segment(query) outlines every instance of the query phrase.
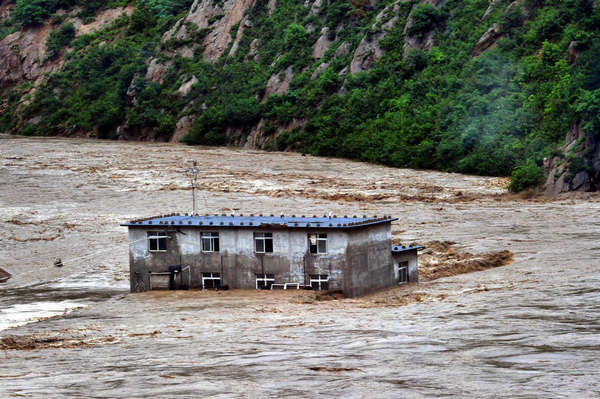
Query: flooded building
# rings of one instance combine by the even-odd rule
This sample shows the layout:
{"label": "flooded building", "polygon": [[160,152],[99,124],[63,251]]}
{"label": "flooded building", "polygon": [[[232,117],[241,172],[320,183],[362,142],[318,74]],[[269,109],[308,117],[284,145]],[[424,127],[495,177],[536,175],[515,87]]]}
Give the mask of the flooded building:
{"label": "flooded building", "polygon": [[326,217],[242,215],[169,215],[128,222],[121,225],[128,227],[130,246],[130,279],[132,292],[156,289],[215,288],[222,287],[250,289],[293,289],[340,290],[347,296],[357,296],[405,282],[418,280],[417,263],[417,252],[420,247],[391,247],[391,223],[397,219],[390,217]]}

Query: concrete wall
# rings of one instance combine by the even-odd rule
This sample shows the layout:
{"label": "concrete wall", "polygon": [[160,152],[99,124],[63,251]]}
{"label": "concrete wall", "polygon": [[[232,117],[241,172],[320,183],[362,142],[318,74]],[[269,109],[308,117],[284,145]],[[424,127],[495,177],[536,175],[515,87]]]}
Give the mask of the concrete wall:
{"label": "concrete wall", "polygon": [[[160,230],[156,228],[129,228],[130,252],[130,278],[132,291],[149,290],[150,284],[149,272],[167,272],[170,266],[178,265],[189,266],[191,271],[191,288],[200,288],[202,284],[202,272],[221,272],[222,283],[234,288],[256,288],[256,274],[275,274],[275,283],[295,282],[309,285],[309,274],[326,274],[330,276],[329,289],[343,289],[343,271],[346,266],[347,233],[343,231],[327,231],[327,255],[308,254],[308,234],[325,231],[302,229],[295,230],[241,229],[225,229],[217,227],[195,228],[179,228],[163,231],[170,237],[167,241],[167,252],[149,252],[148,247],[147,232]],[[273,253],[255,253],[254,240],[254,232],[273,232]],[[201,248],[201,232],[219,231],[220,252],[202,253]],[[185,284],[188,280],[187,270],[182,279]]]}
{"label": "concrete wall", "polygon": [[391,252],[391,230],[389,224],[381,224],[362,229],[352,230],[348,233],[347,265],[344,271],[345,276],[343,290],[346,296],[354,297],[395,285],[394,274]]}
{"label": "concrete wall", "polygon": [[418,282],[418,262],[417,249],[412,250],[398,253],[392,253],[393,260],[395,276],[395,280],[398,281],[398,267],[399,263],[404,262],[408,262],[408,276],[409,282]]}

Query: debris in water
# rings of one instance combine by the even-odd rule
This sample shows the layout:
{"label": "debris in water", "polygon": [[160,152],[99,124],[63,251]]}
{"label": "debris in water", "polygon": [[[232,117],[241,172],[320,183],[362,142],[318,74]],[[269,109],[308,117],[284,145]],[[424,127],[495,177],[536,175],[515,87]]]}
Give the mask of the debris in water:
{"label": "debris in water", "polygon": [[4,283],[9,280],[12,276],[12,275],[1,268],[0,269],[0,283]]}

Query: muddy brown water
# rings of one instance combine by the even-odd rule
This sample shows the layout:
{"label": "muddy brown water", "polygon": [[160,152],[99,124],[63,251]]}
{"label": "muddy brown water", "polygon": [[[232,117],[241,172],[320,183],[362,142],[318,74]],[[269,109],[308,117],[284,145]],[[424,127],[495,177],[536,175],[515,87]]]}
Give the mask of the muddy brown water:
{"label": "muddy brown water", "polygon": [[[0,397],[225,397],[382,397],[552,397],[587,398],[600,396],[600,206],[598,195],[560,197],[555,200],[519,200],[504,194],[505,180],[435,172],[394,169],[343,160],[249,150],[81,140],[14,138],[0,135],[0,266],[14,276],[0,288],[0,335],[39,343],[33,350],[0,350]],[[385,294],[399,296],[422,292],[423,301],[403,306],[378,306],[375,298],[316,301],[302,292],[158,292],[128,295],[126,230],[117,225],[127,219],[163,213],[190,211],[191,199],[182,170],[189,159],[197,159],[202,169],[200,207],[208,212],[312,214],[390,214],[400,218],[393,226],[394,237],[404,242],[454,241],[459,248],[476,253],[508,249],[516,255],[512,265],[400,288]],[[55,257],[63,259],[64,268],[52,267]]]}

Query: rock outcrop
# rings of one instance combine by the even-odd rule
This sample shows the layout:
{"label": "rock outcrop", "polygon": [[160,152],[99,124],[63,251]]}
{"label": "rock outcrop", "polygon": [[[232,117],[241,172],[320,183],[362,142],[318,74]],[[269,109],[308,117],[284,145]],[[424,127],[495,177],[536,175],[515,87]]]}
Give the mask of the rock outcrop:
{"label": "rock outcrop", "polygon": [[192,126],[194,120],[192,116],[186,115],[181,118],[176,124],[176,127],[172,137],[171,136],[170,142],[175,143],[181,141],[190,130]]}
{"label": "rock outcrop", "polygon": [[171,60],[164,62],[164,63],[155,58],[151,58],[148,66],[145,78],[148,81],[157,83],[162,84],[165,75],[168,69],[172,64]]}
{"label": "rock outcrop", "polygon": [[29,28],[12,33],[0,41],[0,90],[23,81],[30,81],[37,85],[39,79],[44,73],[58,70],[62,64],[61,61],[43,64],[43,61],[46,57],[46,42],[52,28],[49,24],[42,27]]}
{"label": "rock outcrop", "polygon": [[494,23],[481,37],[478,41],[473,51],[473,56],[477,56],[486,50],[494,47],[498,39],[502,37],[501,32],[500,26],[498,23]]}
{"label": "rock outcrop", "polygon": [[[0,90],[25,81],[33,82],[34,86],[38,86],[46,73],[52,73],[61,69],[64,64],[63,56],[51,61],[46,60],[46,45],[49,35],[55,27],[48,22],[40,27],[29,27],[10,34],[0,41]],[[120,8],[103,10],[92,23],[86,24],[71,14],[67,15],[67,20],[73,23],[76,29],[76,36],[95,32],[107,26],[123,14],[130,15],[133,11],[133,7]],[[3,6],[4,14],[8,13],[10,9]]]}
{"label": "rock outcrop", "polygon": [[179,87],[177,91],[178,95],[184,97],[188,95],[191,91],[194,85],[199,81],[197,77],[196,76],[192,76],[191,78],[186,81]]}
{"label": "rock outcrop", "polygon": [[600,139],[589,133],[584,132],[581,128],[579,124],[574,124],[567,135],[564,145],[561,150],[561,155],[556,156],[544,160],[544,167],[548,176],[545,185],[546,194],[551,195],[556,195],[562,192],[573,191],[596,191],[600,189]]}
{"label": "rock outcrop", "polygon": [[[407,33],[412,23],[410,15],[405,26],[404,32],[406,36],[405,41],[403,47],[403,56],[406,57],[411,50],[416,49],[425,51],[429,51],[435,44],[433,36],[433,30],[427,32],[421,36],[409,36]],[[445,0],[421,0],[420,3],[423,4],[429,4],[434,6],[437,8],[441,8]]]}
{"label": "rock outcrop", "polygon": [[334,39],[330,39],[330,33],[328,27],[324,27],[321,31],[321,35],[317,41],[313,46],[313,50],[312,55],[313,59],[317,60],[322,58],[330,46],[334,41]]}
{"label": "rock outcrop", "polygon": [[[384,50],[379,45],[380,41],[385,38],[389,30],[393,28],[398,20],[398,13],[399,9],[396,3],[392,8],[387,8],[381,11],[376,17],[376,21],[371,27],[372,30],[378,30],[373,34],[368,34],[364,36],[354,53],[354,55],[350,67],[350,73],[354,74],[361,71],[366,71],[372,68],[379,59],[384,54]],[[378,29],[376,24],[380,23],[388,12],[392,12],[393,16]]]}
{"label": "rock outcrop", "polygon": [[285,94],[289,89],[289,85],[294,75],[293,67],[289,66],[284,72],[278,73],[273,74],[268,80],[265,92],[265,97],[272,94]]}
{"label": "rock outcrop", "polygon": [[[203,59],[208,62],[216,62],[219,58],[227,49],[232,39],[230,34],[233,26],[237,25],[239,30],[245,12],[254,4],[254,0],[225,0],[222,2],[218,2],[211,0],[195,0],[190,9],[188,15],[176,23],[174,27],[163,35],[163,42],[176,41],[185,41],[193,38],[197,30],[208,32],[204,38],[202,44],[204,48],[203,53]],[[189,52],[184,54],[180,53],[183,56],[190,56]],[[196,27],[191,30],[191,26]]]}

